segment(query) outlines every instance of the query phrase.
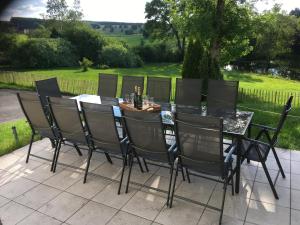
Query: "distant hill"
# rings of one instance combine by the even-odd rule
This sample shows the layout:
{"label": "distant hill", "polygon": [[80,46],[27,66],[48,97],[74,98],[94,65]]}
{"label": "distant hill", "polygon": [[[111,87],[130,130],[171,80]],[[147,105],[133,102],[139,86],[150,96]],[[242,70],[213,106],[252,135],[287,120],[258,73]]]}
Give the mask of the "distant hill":
{"label": "distant hill", "polygon": [[[138,34],[142,33],[142,31],[144,24],[142,23],[133,23],[121,22],[99,21],[82,21],[85,23],[89,25],[94,29],[107,33],[112,33],[112,34],[116,33],[118,34],[123,33],[128,35],[133,34]],[[27,33],[35,29],[40,25],[44,23],[43,19],[34,18],[20,17],[11,17],[10,22],[0,21],[0,25],[4,25],[13,28],[18,32]]]}

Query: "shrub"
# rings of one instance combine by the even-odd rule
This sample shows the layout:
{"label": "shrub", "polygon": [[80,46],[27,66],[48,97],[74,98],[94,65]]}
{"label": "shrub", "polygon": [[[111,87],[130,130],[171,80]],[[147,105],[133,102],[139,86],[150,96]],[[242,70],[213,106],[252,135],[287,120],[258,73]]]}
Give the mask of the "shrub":
{"label": "shrub", "polygon": [[103,48],[102,55],[102,59],[103,63],[111,67],[125,67],[129,68],[134,67],[139,67],[143,65],[143,62],[139,56],[135,54],[132,50],[128,48],[121,43],[116,42],[112,42]]}
{"label": "shrub", "polygon": [[71,42],[74,47],[75,47],[80,58],[86,57],[93,61],[95,63],[100,63],[100,60],[102,48],[104,44],[104,40],[99,32],[86,25],[82,24],[74,24],[76,25],[71,25],[63,31],[62,36],[66,39]]}
{"label": "shrub", "polygon": [[37,39],[33,38],[27,41],[20,44],[13,48],[11,52],[11,60],[13,65],[17,67],[41,68],[45,68],[65,66],[73,66],[77,64],[78,58],[74,52],[74,48],[71,43],[65,40],[59,38],[55,39],[47,38],[41,38]]}
{"label": "shrub", "polygon": [[135,51],[141,58],[144,62],[154,63],[161,62],[180,62],[180,55],[177,50],[173,48],[169,45],[163,42],[148,43],[146,44],[142,42],[139,46],[135,47]]}
{"label": "shrub", "polygon": [[83,61],[79,61],[80,66],[82,67],[82,71],[84,72],[88,71],[88,68],[93,65],[93,62],[87,58],[85,57],[81,60]]}

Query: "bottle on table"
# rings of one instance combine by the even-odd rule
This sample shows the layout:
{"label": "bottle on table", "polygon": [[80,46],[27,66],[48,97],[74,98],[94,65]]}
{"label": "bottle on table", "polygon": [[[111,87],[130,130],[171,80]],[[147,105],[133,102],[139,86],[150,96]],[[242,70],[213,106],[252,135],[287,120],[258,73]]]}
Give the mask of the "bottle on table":
{"label": "bottle on table", "polygon": [[138,87],[137,98],[137,109],[141,110],[143,107],[143,101],[142,96],[141,89],[142,88]]}
{"label": "bottle on table", "polygon": [[137,108],[137,100],[138,88],[136,85],[134,88],[134,99],[133,100],[134,108]]}

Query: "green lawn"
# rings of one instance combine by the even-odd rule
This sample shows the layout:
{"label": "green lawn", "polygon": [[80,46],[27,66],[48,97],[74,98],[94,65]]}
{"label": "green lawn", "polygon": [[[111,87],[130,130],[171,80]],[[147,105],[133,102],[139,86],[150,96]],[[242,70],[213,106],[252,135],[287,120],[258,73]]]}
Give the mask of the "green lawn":
{"label": "green lawn", "polygon": [[[86,72],[82,72],[80,68],[61,68],[53,69],[31,70],[22,70],[18,72],[27,72],[31,74],[39,75],[43,77],[57,77],[65,79],[85,80],[98,81],[98,73],[104,73],[124,75],[147,76],[177,77],[181,77],[181,65],[177,64],[148,64],[143,67],[139,68],[118,68],[102,70],[103,69],[90,69]],[[226,80],[240,80],[240,88],[249,88],[266,90],[283,91],[300,91],[300,82],[287,79],[279,77],[274,77],[270,75],[260,75],[252,73],[234,72],[236,71],[230,72],[224,71],[224,76]]]}
{"label": "green lawn", "polygon": [[113,39],[120,41],[123,41],[128,44],[129,47],[134,47],[140,45],[142,38],[143,40],[143,35],[141,34],[135,34],[129,35],[121,34],[117,34],[103,33],[103,34],[106,38]]}
{"label": "green lawn", "polygon": [[[27,122],[23,119],[19,120],[13,121],[10,122],[0,123],[0,135],[1,133],[0,140],[0,156],[5,154],[15,149],[19,148],[28,144],[30,140],[31,135],[31,131],[29,126]],[[16,141],[13,134],[12,129],[13,126],[15,126],[18,134],[19,142],[16,142]]]}

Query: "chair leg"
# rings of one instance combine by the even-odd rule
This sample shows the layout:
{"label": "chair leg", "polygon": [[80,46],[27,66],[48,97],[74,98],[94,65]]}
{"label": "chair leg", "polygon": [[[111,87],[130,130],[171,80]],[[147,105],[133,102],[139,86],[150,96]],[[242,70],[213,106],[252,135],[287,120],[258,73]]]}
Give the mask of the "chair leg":
{"label": "chair leg", "polygon": [[273,153],[278,166],[282,176],[284,179],[286,177],[281,164],[277,154],[274,147],[272,147],[272,151]]}
{"label": "chair leg", "polygon": [[87,163],[86,167],[85,172],[83,183],[86,183],[88,172],[90,164],[91,158],[92,158],[93,150],[92,148],[89,148],[88,159],[87,158]]}
{"label": "chair leg", "polygon": [[183,166],[181,166],[181,170],[182,176],[183,181],[185,181],[185,177],[184,170]]}
{"label": "chair leg", "polygon": [[268,181],[270,185],[275,198],[278,199],[279,199],[277,192],[275,188],[272,180],[269,173],[267,168],[265,162],[261,162],[262,165],[265,173],[267,177]]}
{"label": "chair leg", "polygon": [[133,164],[133,155],[130,155],[129,164],[129,170],[127,182],[126,189],[125,193],[128,193],[129,184],[130,180],[131,173]]}
{"label": "chair leg", "polygon": [[149,172],[149,169],[145,159],[143,158],[144,165],[147,172]]}
{"label": "chair leg", "polygon": [[172,208],[172,206],[174,195],[176,183],[177,178],[178,174],[178,171],[179,167],[178,162],[176,163],[175,161],[176,165],[176,170],[174,179],[173,184],[172,191],[171,195],[170,200],[169,208]]}
{"label": "chair leg", "polygon": [[[134,154],[134,157],[136,157],[138,163],[141,171],[143,174],[144,172],[140,159],[136,153],[132,153]],[[132,158],[132,160],[133,160],[133,159]]]}
{"label": "chair leg", "polygon": [[170,195],[172,182],[173,176],[173,172],[174,168],[173,167],[173,163],[171,166],[171,171],[169,183],[168,193],[167,200],[167,206],[169,206]]}
{"label": "chair leg", "polygon": [[222,221],[223,214],[224,208],[224,206],[226,194],[228,182],[228,178],[225,178],[223,190],[223,196],[220,215],[219,221],[219,225],[221,225]]}
{"label": "chair leg", "polygon": [[79,156],[82,156],[82,153],[79,148],[77,144],[73,144],[73,145],[77,152]]}
{"label": "chair leg", "polygon": [[30,141],[29,147],[26,159],[26,163],[28,163],[30,154],[31,152],[31,150],[34,138],[34,136],[36,135],[32,134]]}
{"label": "chair leg", "polygon": [[105,152],[104,155],[105,153],[106,158],[110,164],[113,164],[112,160],[109,155],[109,154]]}
{"label": "chair leg", "polygon": [[187,167],[185,168],[186,170],[186,172],[188,183],[191,183],[189,172]]}
{"label": "chair leg", "polygon": [[234,182],[233,169],[231,164],[231,175],[230,173],[231,177],[231,181],[232,191],[232,197],[234,194]]}
{"label": "chair leg", "polygon": [[52,148],[55,148],[56,144],[54,139],[49,138],[49,139],[51,143]]}
{"label": "chair leg", "polygon": [[61,141],[59,141],[57,149],[57,152],[56,157],[54,162],[53,173],[55,173],[57,165],[59,155],[61,146]]}
{"label": "chair leg", "polygon": [[123,157],[123,165],[121,177],[120,179],[118,191],[118,196],[120,193],[123,180],[124,173],[127,162],[126,164],[126,157]]}
{"label": "chair leg", "polygon": [[51,170],[49,171],[53,172],[55,162],[56,158],[57,152],[59,141],[58,139],[56,142],[56,143],[53,156],[51,167]]}

